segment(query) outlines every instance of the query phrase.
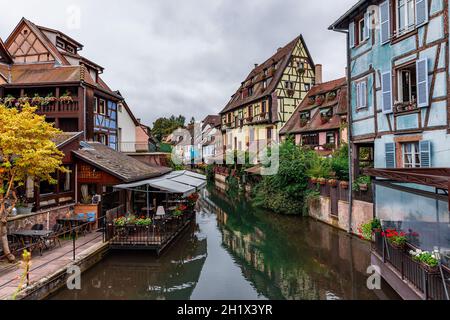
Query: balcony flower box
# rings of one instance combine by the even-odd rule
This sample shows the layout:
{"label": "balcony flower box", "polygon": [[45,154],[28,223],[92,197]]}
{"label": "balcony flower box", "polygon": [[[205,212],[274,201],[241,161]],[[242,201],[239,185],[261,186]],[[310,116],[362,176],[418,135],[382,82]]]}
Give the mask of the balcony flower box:
{"label": "balcony flower box", "polygon": [[64,104],[68,104],[73,102],[73,98],[69,95],[64,95],[59,98],[60,102]]}
{"label": "balcony flower box", "polygon": [[409,252],[411,256],[413,261],[417,262],[424,271],[430,274],[436,274],[440,272],[439,269],[440,256],[439,251],[429,252],[418,249],[416,250],[410,250],[410,252]]}
{"label": "balcony flower box", "polygon": [[330,185],[330,186],[335,188],[336,186],[337,188],[338,182],[336,179],[331,179],[329,180],[328,181],[328,185]]}
{"label": "balcony flower box", "polygon": [[323,104],[325,100],[325,99],[324,95],[318,95],[315,100],[316,104],[319,106]]}
{"label": "balcony flower box", "polygon": [[342,181],[341,180],[340,185],[341,188],[346,190],[349,189],[349,182],[347,181]]}
{"label": "balcony flower box", "polygon": [[323,186],[326,185],[327,181],[325,178],[318,178],[317,182],[321,185]]}
{"label": "balcony flower box", "polygon": [[35,95],[31,100],[31,104],[34,106],[41,106],[43,104],[44,100],[45,99],[39,96],[40,95]]}

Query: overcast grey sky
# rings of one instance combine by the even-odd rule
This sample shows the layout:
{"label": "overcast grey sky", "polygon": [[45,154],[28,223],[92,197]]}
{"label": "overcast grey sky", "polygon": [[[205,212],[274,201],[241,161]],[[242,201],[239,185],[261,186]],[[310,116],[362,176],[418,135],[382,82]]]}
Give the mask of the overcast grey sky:
{"label": "overcast grey sky", "polygon": [[[4,41],[23,16],[37,24],[60,30],[70,35],[85,46],[81,54],[106,68],[103,78],[112,89],[121,91],[137,117],[150,126],[157,117],[184,114],[189,120],[192,115],[198,120],[209,114],[217,114],[225,105],[255,64],[263,62],[277,50],[302,33],[315,62],[324,64],[324,80],[331,80],[345,75],[345,35],[327,30],[328,26],[353,5],[357,0],[149,0],[57,0],[0,0],[5,11],[0,20],[0,36]],[[81,11],[79,28],[75,19],[69,19],[77,9]]]}

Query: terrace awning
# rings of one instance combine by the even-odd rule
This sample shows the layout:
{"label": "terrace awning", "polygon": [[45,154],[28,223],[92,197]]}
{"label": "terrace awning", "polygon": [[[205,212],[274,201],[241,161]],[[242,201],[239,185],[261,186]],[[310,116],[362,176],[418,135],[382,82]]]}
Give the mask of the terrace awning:
{"label": "terrace awning", "polygon": [[[116,189],[150,193],[155,192],[148,189],[148,187],[160,190],[167,193],[179,194],[186,197],[205,187],[207,183],[205,175],[203,175],[188,171],[175,171],[158,178],[150,179],[128,184],[123,184],[113,187]],[[141,187],[147,187],[145,190]]]}

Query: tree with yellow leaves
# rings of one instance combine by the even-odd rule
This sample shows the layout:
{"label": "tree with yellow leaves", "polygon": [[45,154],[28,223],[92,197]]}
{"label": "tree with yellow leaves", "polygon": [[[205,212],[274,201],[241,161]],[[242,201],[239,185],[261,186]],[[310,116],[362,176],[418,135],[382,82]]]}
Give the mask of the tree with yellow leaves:
{"label": "tree with yellow leaves", "polygon": [[10,108],[0,105],[0,237],[2,244],[4,253],[10,262],[15,261],[15,257],[10,251],[7,236],[7,221],[18,200],[16,193],[17,188],[24,185],[29,177],[33,177],[35,180],[46,181],[53,183],[57,182],[50,176],[57,171],[67,171],[62,165],[63,154],[51,139],[55,137],[60,131],[52,126],[52,124],[46,122],[44,116],[40,116],[35,113],[36,109],[27,105],[20,109]]}

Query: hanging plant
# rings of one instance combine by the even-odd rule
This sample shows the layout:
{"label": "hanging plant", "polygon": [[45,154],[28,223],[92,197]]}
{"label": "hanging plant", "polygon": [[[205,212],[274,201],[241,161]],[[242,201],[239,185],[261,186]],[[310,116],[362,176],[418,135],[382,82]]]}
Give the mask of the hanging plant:
{"label": "hanging plant", "polygon": [[44,100],[45,99],[41,97],[37,94],[34,94],[36,95],[32,98],[31,103],[34,106],[41,106],[43,104]]}
{"label": "hanging plant", "polygon": [[8,95],[5,99],[4,101],[6,106],[9,107],[13,107],[17,103],[17,99],[11,95]]}
{"label": "hanging plant", "polygon": [[23,96],[19,98],[18,99],[18,103],[22,106],[27,105],[25,104],[30,103],[31,99],[26,95],[24,96]]}
{"label": "hanging plant", "polygon": [[71,93],[68,91],[66,91],[59,99],[61,103],[65,103],[65,104],[73,102],[73,98],[71,97]]}

